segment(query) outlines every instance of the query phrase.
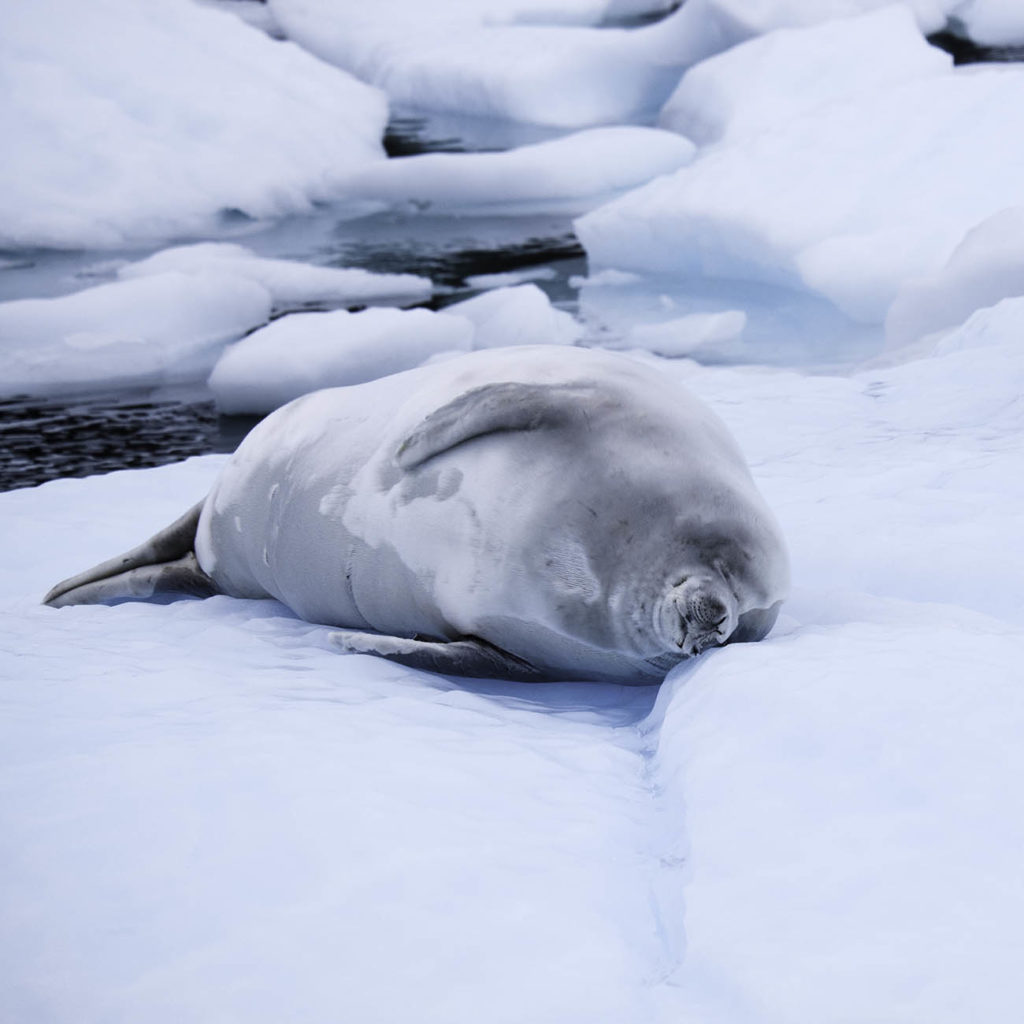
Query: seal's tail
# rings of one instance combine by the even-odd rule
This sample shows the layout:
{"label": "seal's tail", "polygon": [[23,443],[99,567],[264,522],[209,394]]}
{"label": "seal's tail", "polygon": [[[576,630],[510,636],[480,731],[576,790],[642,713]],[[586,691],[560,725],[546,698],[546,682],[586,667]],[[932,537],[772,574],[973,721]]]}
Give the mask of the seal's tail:
{"label": "seal's tail", "polygon": [[138,547],[57,584],[44,598],[44,603],[56,607],[68,605],[101,603],[110,601],[147,599],[157,594],[184,594],[203,597],[218,593],[215,584],[200,568],[194,552],[194,542],[202,505],[201,501],[169,526]]}

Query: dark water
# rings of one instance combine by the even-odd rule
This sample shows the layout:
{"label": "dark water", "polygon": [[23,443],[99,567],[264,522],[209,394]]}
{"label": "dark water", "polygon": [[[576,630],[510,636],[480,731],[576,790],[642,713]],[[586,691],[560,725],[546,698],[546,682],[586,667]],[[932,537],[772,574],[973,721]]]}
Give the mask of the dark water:
{"label": "dark water", "polygon": [[0,402],[0,490],[35,485],[58,477],[81,476],[126,468],[139,468],[177,461],[193,454],[229,450],[252,423],[241,421],[233,423],[219,417],[211,399],[206,394],[148,389],[132,392],[58,399],[15,399]]}
{"label": "dark water", "polygon": [[[157,466],[201,454],[232,451],[258,419],[220,416],[208,391],[201,384],[187,387],[151,388],[56,397],[0,399],[0,490],[31,486],[62,477],[78,477],[120,469]],[[556,276],[541,282],[556,303],[567,306],[576,297],[568,278],[585,270],[582,249],[565,224],[539,224],[534,235],[527,225],[492,225],[494,238],[487,237],[488,224],[474,225],[467,236],[417,219],[414,230],[397,220],[364,228],[351,238],[352,226],[346,225],[345,242],[335,242],[333,257],[320,263],[362,267],[379,272],[411,272],[432,278],[440,290],[425,306],[438,309],[476,293],[466,282],[467,277],[550,266]],[[96,282],[83,279],[78,288]]]}
{"label": "dark water", "polygon": [[952,55],[955,65],[979,63],[1003,63],[1024,61],[1024,46],[990,47],[977,44],[963,36],[950,31],[942,31],[928,37],[929,42]]}

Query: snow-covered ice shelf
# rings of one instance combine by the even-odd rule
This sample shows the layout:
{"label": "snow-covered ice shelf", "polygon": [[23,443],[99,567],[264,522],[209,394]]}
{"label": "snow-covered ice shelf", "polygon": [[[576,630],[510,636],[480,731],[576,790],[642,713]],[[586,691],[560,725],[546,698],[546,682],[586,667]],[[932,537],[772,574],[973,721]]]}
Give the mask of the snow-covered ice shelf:
{"label": "snow-covered ice shelf", "polygon": [[1014,783],[1022,765],[1024,623],[1019,536],[1024,526],[1021,299],[979,312],[919,360],[842,377],[657,361],[712,403],[736,433],[792,545],[796,591],[774,636],[762,644],[717,651],[673,673],[660,694],[587,685],[539,687],[451,682],[327,649],[323,629],[296,620],[277,604],[227,600],[49,610],[36,603],[50,582],[145,536],[204,493],[222,461],[216,455],[154,470],[59,482],[0,496],[7,555],[2,594],[2,809],[5,1012],[14,1019],[200,1021],[214,1014],[268,1022],[289,1014],[389,1022],[416,1006],[417,1020],[692,1021],[781,1020],[819,1024],[851,1018],[960,1023],[968,1011],[1003,1020],[1020,1001],[1019,870],[1024,808]]}

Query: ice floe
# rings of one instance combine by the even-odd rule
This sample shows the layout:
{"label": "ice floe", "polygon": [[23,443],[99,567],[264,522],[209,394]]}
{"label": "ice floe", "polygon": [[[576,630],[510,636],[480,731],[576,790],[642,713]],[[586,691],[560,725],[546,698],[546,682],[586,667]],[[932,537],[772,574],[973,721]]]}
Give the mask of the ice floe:
{"label": "ice floe", "polygon": [[534,284],[526,284],[492,290],[468,300],[446,307],[445,313],[466,318],[474,325],[473,349],[504,347],[529,344],[573,344],[583,335],[583,327],[572,315],[553,306],[545,293]]}
{"label": "ice floe", "polygon": [[419,212],[441,212],[453,214],[531,214],[539,212],[582,213],[623,192],[690,163],[696,149],[690,141],[670,132],[635,125],[592,129],[498,153],[432,153],[396,158],[356,173],[344,182],[344,193],[351,198]]}
{"label": "ice floe", "polygon": [[545,294],[534,284],[496,289],[447,307],[440,314],[427,309],[401,310],[370,308],[360,312],[298,313],[283,317],[244,338],[224,352],[208,380],[220,410],[230,413],[266,413],[299,396],[321,388],[357,384],[418,366],[427,360],[472,349],[491,348],[520,344],[572,344],[580,338],[584,328],[568,313],[555,309]]}
{"label": "ice floe", "polygon": [[[595,3],[583,5],[491,2],[481,5],[450,0],[425,5],[414,0],[393,0],[369,5],[338,5],[329,0],[270,0],[271,11],[288,36],[314,53],[385,90],[393,102],[410,107],[498,117],[563,127],[622,123],[657,109],[672,90],[682,69],[738,40],[727,32],[716,15],[709,16],[699,3],[692,12],[689,3],[657,24],[631,29],[589,27],[609,6]],[[665,4],[643,5],[654,10]]]}
{"label": "ice floe", "polygon": [[354,313],[343,310],[320,313],[297,313],[282,318],[253,333],[224,352],[208,380],[220,410],[231,413],[265,413],[297,397],[320,388],[360,383],[417,366],[432,356],[449,351],[469,351],[472,341],[474,326],[465,318],[419,309],[409,311],[373,308]]}
{"label": "ice floe", "polygon": [[252,281],[267,289],[275,309],[287,309],[310,305],[378,304],[416,301],[428,297],[433,287],[429,279],[409,274],[379,274],[356,268],[317,266],[298,261],[260,257],[239,244],[206,242],[164,249],[143,260],[127,264],[117,271],[121,279],[132,279],[172,270],[194,275],[228,274]]}
{"label": "ice floe", "polygon": [[1010,207],[995,214],[970,230],[942,268],[930,275],[910,280],[903,284],[888,311],[885,323],[887,341],[892,347],[914,342],[933,332],[959,324],[975,310],[996,304],[1001,299],[1024,294],[1024,207]]}
{"label": "ice floe", "polygon": [[271,296],[265,287],[238,275],[210,273],[202,276],[169,271],[134,280],[113,282],[54,299],[29,299],[0,303],[0,395],[37,394],[204,379],[224,345],[270,318]]}
{"label": "ice floe", "polygon": [[778,30],[736,46],[691,68],[659,114],[659,124],[703,144],[772,129],[807,111],[856,96],[857,92],[950,71],[953,59],[923,39],[908,7],[893,5],[859,17],[841,18],[816,27]]}
{"label": "ice floe", "polygon": [[[577,220],[576,227],[594,270],[610,268],[676,278],[762,283],[826,299],[851,320],[880,325],[900,288],[911,279],[938,271],[969,228],[1005,207],[1019,204],[1024,173],[1024,136],[1005,130],[1024,103],[1024,70],[1016,66],[961,69],[856,92],[856,97],[816,106],[765,131],[753,131],[706,148],[690,166],[646,185]],[[811,48],[817,33],[834,31],[829,25],[802,33],[803,46]]]}
{"label": "ice floe", "polygon": [[337,181],[360,166],[385,160],[380,139],[388,112],[384,95],[288,43],[276,42],[231,16],[184,0],[99,0],[84,8],[68,0],[39,0],[0,7],[0,122],[4,125],[5,155],[0,165],[0,244],[61,247],[106,246],[214,230],[223,211],[254,219],[310,210],[316,202],[335,198]]}

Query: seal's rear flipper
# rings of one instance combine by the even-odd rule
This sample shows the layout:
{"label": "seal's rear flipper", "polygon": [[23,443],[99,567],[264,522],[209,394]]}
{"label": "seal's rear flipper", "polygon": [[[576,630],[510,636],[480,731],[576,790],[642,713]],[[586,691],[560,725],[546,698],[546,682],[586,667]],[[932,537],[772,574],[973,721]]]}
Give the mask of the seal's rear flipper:
{"label": "seal's rear flipper", "polygon": [[537,682],[545,680],[543,674],[528,663],[476,638],[466,638],[451,642],[408,639],[378,634],[345,630],[330,633],[329,638],[334,645],[347,653],[367,653],[381,656],[409,667],[443,674]]}
{"label": "seal's rear flipper", "polygon": [[141,545],[124,554],[57,584],[44,598],[44,603],[56,607],[68,605],[150,598],[158,594],[182,594],[196,596],[210,596],[218,592],[214,583],[199,567],[193,549],[202,501],[179,519]]}

